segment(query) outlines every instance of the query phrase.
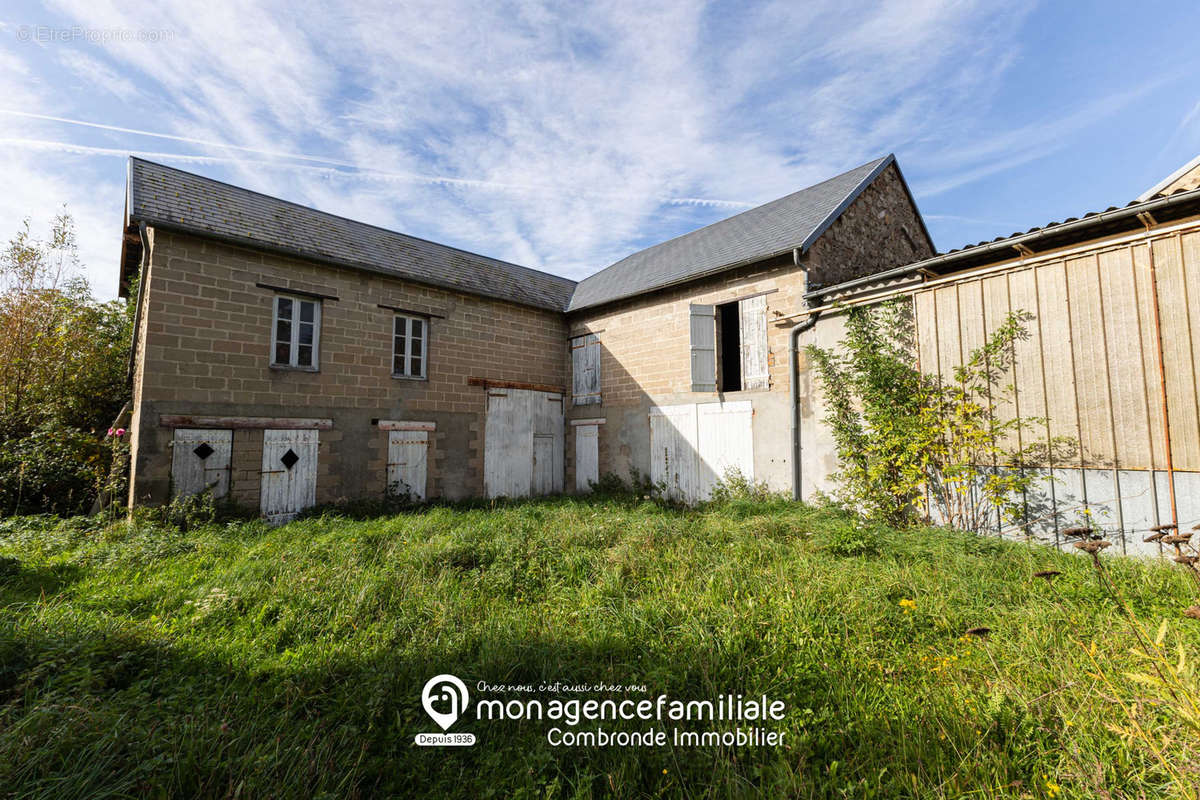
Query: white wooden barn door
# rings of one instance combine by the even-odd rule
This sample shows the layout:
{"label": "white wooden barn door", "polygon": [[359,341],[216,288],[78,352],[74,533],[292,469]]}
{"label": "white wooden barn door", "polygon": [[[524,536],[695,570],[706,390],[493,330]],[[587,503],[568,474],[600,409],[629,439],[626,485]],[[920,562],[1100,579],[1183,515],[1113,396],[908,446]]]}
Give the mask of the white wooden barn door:
{"label": "white wooden barn door", "polygon": [[172,450],[172,482],[173,496],[187,496],[210,490],[214,498],[222,498],[228,494],[230,475],[232,430],[175,429]]}
{"label": "white wooden barn door", "polygon": [[753,411],[751,401],[698,404],[697,409],[697,435],[699,462],[699,495],[702,500],[710,497],[712,489],[717,482],[724,479],[728,470],[737,470],[747,479],[753,479],[753,436],[752,427]]}
{"label": "white wooden barn door", "polygon": [[395,430],[389,432],[387,464],[387,483],[389,491],[408,495],[412,500],[423,501],[426,497],[429,432],[424,430]]}
{"label": "white wooden barn door", "polygon": [[667,493],[672,499],[693,502],[707,499],[717,481],[722,480],[730,468],[738,469],[748,480],[753,478],[752,402],[743,401],[726,403],[690,404],[652,408],[650,412],[651,481],[665,484]]}
{"label": "white wooden barn door", "polygon": [[598,436],[599,426],[595,424],[581,424],[575,426],[575,490],[582,493],[591,491],[591,483],[599,480],[598,445]]}
{"label": "white wooden barn door", "polygon": [[484,441],[484,474],[485,494],[489,497],[521,497],[561,492],[563,487],[564,430],[562,394],[520,389],[488,389],[488,402]]}
{"label": "white wooden barn door", "polygon": [[299,430],[264,430],[261,499],[261,513],[272,523],[287,522],[301,510],[315,504],[315,490],[318,456],[318,431],[311,429]]}
{"label": "white wooden barn door", "polygon": [[651,408],[650,413],[651,464],[650,476],[653,483],[665,485],[667,496],[672,499],[690,502],[697,499],[699,492],[696,435],[696,404]]}

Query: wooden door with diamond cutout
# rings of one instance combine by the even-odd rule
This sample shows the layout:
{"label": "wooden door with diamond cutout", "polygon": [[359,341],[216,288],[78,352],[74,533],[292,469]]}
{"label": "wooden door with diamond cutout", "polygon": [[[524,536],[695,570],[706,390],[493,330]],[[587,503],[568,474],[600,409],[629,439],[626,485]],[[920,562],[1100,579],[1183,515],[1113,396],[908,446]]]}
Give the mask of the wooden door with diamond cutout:
{"label": "wooden door with diamond cutout", "polygon": [[230,474],[232,430],[175,429],[172,449],[172,493],[175,497],[192,495],[209,490],[214,498],[223,498],[228,494]]}
{"label": "wooden door with diamond cutout", "polygon": [[315,490],[318,455],[318,431],[311,429],[299,430],[264,430],[261,493],[261,512],[271,523],[282,523],[294,518],[299,511],[315,504]]}

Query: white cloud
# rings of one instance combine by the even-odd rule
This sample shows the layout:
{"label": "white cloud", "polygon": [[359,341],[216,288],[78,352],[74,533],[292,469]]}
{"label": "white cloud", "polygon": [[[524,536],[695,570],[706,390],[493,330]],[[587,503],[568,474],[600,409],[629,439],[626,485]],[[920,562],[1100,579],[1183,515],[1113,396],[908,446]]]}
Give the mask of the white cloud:
{"label": "white cloud", "polygon": [[569,5],[543,0],[478,3],[449,0],[356,3],[332,10],[314,3],[209,1],[202,11],[172,4],[107,0],[53,0],[55,12],[75,24],[98,28],[167,30],[166,42],[107,41],[82,54],[32,46],[0,57],[0,97],[13,88],[51,79],[54,66],[90,80],[91,94],[37,91],[0,102],[4,107],[68,121],[0,115],[5,158],[28,187],[2,200],[0,224],[9,224],[13,213],[66,199],[79,206],[82,237],[105,275],[117,258],[124,152],[147,153],[218,177],[341,214],[579,278],[642,246],[810,184],[892,150],[929,160],[940,150],[951,154],[926,183],[934,191],[1039,152],[1023,128],[976,146],[951,150],[1020,48],[1016,37],[1029,0],[1001,5],[974,0],[891,0],[886,3],[784,0],[734,5],[614,0]]}

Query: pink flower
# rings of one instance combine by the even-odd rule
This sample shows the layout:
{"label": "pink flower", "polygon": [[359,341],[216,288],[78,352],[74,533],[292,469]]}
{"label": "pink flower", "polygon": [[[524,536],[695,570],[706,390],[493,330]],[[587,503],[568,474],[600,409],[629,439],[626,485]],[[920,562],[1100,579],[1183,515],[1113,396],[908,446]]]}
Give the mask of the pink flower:
{"label": "pink flower", "polygon": [[119,437],[123,436],[126,432],[124,428],[117,428],[115,436]]}
{"label": "pink flower", "polygon": [[110,427],[108,430],[107,435],[109,436],[113,436],[115,432],[114,428]]}

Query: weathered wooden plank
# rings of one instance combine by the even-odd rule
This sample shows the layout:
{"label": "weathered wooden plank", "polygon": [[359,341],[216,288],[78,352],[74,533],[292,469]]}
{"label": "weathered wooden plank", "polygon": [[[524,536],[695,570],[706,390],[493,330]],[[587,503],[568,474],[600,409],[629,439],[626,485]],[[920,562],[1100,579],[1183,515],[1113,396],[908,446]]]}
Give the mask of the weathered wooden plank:
{"label": "weathered wooden plank", "polygon": [[[1010,308],[1014,311],[1029,313],[1033,318],[1026,323],[1027,337],[1019,339],[1014,343],[1013,381],[1016,388],[1016,406],[1023,418],[1040,418],[1045,416],[1046,406],[1042,377],[1042,343],[1035,272],[1031,268],[1009,273]],[[1044,427],[1039,425],[1038,430],[1028,430],[1029,443],[1043,437]]]}
{"label": "weathered wooden plank", "polygon": [[573,405],[600,404],[601,400],[600,346],[598,337],[592,333],[571,339],[570,346],[572,361],[572,383]]}
{"label": "weathered wooden plank", "polygon": [[[1005,321],[1011,309],[1008,275],[1002,274],[981,279],[984,313],[983,325],[985,341],[993,335]],[[998,375],[998,379],[991,388],[992,413],[996,422],[1009,421],[1015,419],[1018,409],[1014,390],[1016,377],[1015,370],[1011,369]],[[1015,450],[1021,446],[1023,441],[1016,431],[1011,431],[1004,437],[1002,444],[1006,449]],[[1009,355],[1015,352],[1015,347]]]}
{"label": "weathered wooden plank", "polygon": [[260,508],[263,514],[273,525],[291,520],[300,511],[314,504],[317,469],[319,432],[313,429],[264,430]]}
{"label": "weathered wooden plank", "polygon": [[559,394],[566,394],[565,387],[547,384],[530,383],[524,382],[492,379],[479,377],[468,377],[467,384],[473,386],[482,387],[486,389],[510,389]]}
{"label": "weathered wooden plank", "polygon": [[186,429],[180,428],[175,430],[172,445],[172,462],[171,479],[173,496],[187,496],[209,490],[214,498],[221,498],[228,495],[231,463],[232,431],[227,429]]}
{"label": "weathered wooden plank", "polygon": [[424,431],[431,432],[436,430],[436,422],[428,421],[379,420],[376,424],[379,429],[385,431]]}
{"label": "weathered wooden plank", "polygon": [[656,407],[650,408],[651,479],[654,483],[664,485],[668,496],[677,500],[694,501],[699,495],[697,433],[697,415],[695,403],[682,405]]}
{"label": "weathered wooden plank", "polygon": [[1126,247],[1097,254],[1107,345],[1107,366],[1112,397],[1112,427],[1110,434],[1115,440],[1115,455],[1118,466],[1124,469],[1147,469],[1151,468],[1150,438],[1141,335],[1139,329],[1136,285],[1131,251]]}
{"label": "weathered wooden plank", "polygon": [[1106,335],[1103,322],[1100,290],[1094,255],[1068,260],[1065,265],[1069,292],[1069,306],[1072,336],[1072,360],[1076,384],[1076,402],[1079,415],[1079,427],[1084,466],[1097,468],[1112,466],[1111,414],[1107,370]]}
{"label": "weathered wooden plank", "polygon": [[711,305],[691,305],[689,313],[691,364],[691,392],[716,392],[716,350],[715,307]]}
{"label": "weathered wooden plank", "polygon": [[389,491],[408,495],[412,500],[422,501],[426,498],[427,488],[427,471],[429,440],[429,429],[409,429],[394,429],[389,431],[387,470],[387,484]]}
{"label": "weathered wooden plank", "polygon": [[159,427],[178,428],[217,428],[240,429],[303,429],[326,430],[333,428],[333,419],[288,418],[270,417],[187,415],[159,415]]}
{"label": "weathered wooden plank", "polygon": [[[1197,307],[1200,302],[1200,232],[1180,233],[1176,241],[1179,246],[1179,254],[1183,269],[1182,283],[1185,291],[1185,306],[1187,313],[1191,359],[1176,368],[1186,373],[1190,372],[1193,384],[1192,395],[1195,406],[1195,419],[1200,420],[1200,311]],[[1174,465],[1176,469],[1200,471],[1200,445],[1181,452]]]}
{"label": "weathered wooden plank", "polygon": [[1070,316],[1069,316],[1065,267],[1060,261],[1036,267],[1036,280],[1042,324],[1041,329],[1042,355],[1044,370],[1046,410],[1051,437],[1065,437],[1078,445],[1079,430],[1075,396]]}
{"label": "weathered wooden plank", "polygon": [[938,288],[934,292],[934,298],[937,327],[938,372],[943,382],[948,383],[954,381],[955,369],[962,361],[962,343],[957,285]]}
{"label": "weathered wooden plank", "polygon": [[1189,291],[1194,295],[1199,287],[1189,287],[1179,245],[1174,236],[1155,240],[1153,244],[1162,327],[1162,344],[1165,366],[1174,469],[1200,468],[1197,459],[1200,452],[1200,422],[1197,411],[1197,392],[1193,369],[1194,362],[1190,326]]}
{"label": "weathered wooden plank", "polygon": [[716,483],[725,479],[731,470],[739,472],[746,479],[754,479],[752,430],[753,410],[751,401],[698,404],[696,409],[697,421],[698,495],[695,499],[701,500],[709,498]]}
{"label": "weathered wooden plank", "polygon": [[743,390],[760,390],[769,388],[767,320],[767,295],[762,294],[739,301],[740,342],[742,363],[741,376]]}
{"label": "weathered wooden plank", "polygon": [[544,494],[563,491],[564,430],[561,394],[513,388],[489,394],[484,440],[484,467],[485,493],[490,497],[524,497],[534,493]]}
{"label": "weathered wooden plank", "polygon": [[599,440],[597,424],[580,424],[575,427],[575,483],[576,491],[583,493],[591,491],[591,484],[599,480]]}
{"label": "weathered wooden plank", "polygon": [[1152,469],[1162,469],[1166,465],[1164,426],[1158,365],[1159,359],[1158,342],[1155,331],[1155,298],[1150,267],[1150,247],[1147,243],[1130,246],[1136,292],[1140,346],[1142,358],[1142,378],[1147,410],[1148,447]]}
{"label": "weathered wooden plank", "polygon": [[930,290],[916,293],[913,298],[913,310],[915,318],[917,345],[920,369],[927,374],[937,375],[939,370],[937,322],[934,300],[934,292]]}

